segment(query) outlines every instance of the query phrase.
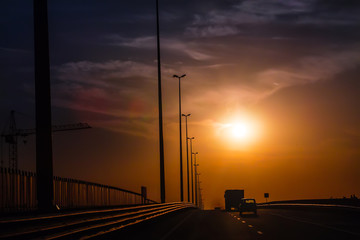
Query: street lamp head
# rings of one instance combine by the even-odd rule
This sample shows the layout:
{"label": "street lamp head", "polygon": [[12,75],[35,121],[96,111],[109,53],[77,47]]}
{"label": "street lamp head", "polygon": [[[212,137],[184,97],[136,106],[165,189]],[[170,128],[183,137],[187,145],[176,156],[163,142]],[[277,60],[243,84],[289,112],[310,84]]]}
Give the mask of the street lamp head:
{"label": "street lamp head", "polygon": [[180,78],[178,79],[185,77],[186,75],[187,74],[183,74],[183,75],[179,77],[178,75],[173,75],[174,78]]}
{"label": "street lamp head", "polygon": [[188,137],[188,139],[193,140],[191,139],[196,139],[194,137],[190,137],[192,138]]}
{"label": "street lamp head", "polygon": [[182,116],[187,117],[191,115],[192,114],[182,114]]}

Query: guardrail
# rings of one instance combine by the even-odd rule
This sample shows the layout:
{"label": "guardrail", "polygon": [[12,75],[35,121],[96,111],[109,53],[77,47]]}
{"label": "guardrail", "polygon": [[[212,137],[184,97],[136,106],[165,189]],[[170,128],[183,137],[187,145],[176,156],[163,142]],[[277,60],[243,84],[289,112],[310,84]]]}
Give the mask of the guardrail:
{"label": "guardrail", "polygon": [[145,221],[161,216],[181,210],[189,208],[195,208],[194,204],[184,203],[168,203],[164,204],[159,204],[145,205],[133,207],[109,209],[103,210],[83,211],[64,214],[56,214],[25,218],[16,218],[0,219],[0,226],[2,230],[0,234],[0,239],[81,239],[85,239],[106,234]]}
{"label": "guardrail", "polygon": [[[53,183],[54,185],[54,205],[62,209],[79,208],[104,207],[127,205],[147,204],[156,202],[148,199],[144,199],[141,194],[123,189],[95,183],[68,178],[54,177]],[[36,190],[36,173],[5,168],[0,168],[0,212],[31,211],[37,209]]]}
{"label": "guardrail", "polygon": [[330,208],[335,209],[341,209],[355,211],[360,211],[360,207],[356,206],[343,205],[327,204],[320,204],[302,203],[260,203],[262,204],[257,204],[257,207],[260,208],[306,208],[318,208],[322,209],[326,208],[326,209]]}
{"label": "guardrail", "polygon": [[324,204],[341,205],[352,206],[356,206],[360,207],[360,199],[359,199],[355,197],[347,198],[343,197],[345,198],[338,198],[318,199],[304,199],[292,200],[272,201],[265,203],[257,203],[260,204]]}

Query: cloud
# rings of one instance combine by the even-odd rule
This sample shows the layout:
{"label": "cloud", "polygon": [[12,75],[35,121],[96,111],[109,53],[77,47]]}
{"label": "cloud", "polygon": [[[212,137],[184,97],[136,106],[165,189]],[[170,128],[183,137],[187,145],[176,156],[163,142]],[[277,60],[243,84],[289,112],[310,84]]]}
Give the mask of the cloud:
{"label": "cloud", "polygon": [[[219,65],[197,66],[185,66],[181,68],[182,72],[186,72],[189,76],[183,83],[183,93],[184,95],[183,104],[189,112],[194,112],[209,119],[216,119],[219,113],[226,111],[228,109],[244,109],[251,107],[286,88],[315,83],[319,81],[326,81],[332,79],[337,75],[343,72],[349,71],[359,66],[360,58],[360,46],[350,46],[342,51],[330,51],[317,55],[310,55],[302,57],[294,58],[294,61],[281,64],[271,65],[265,69],[248,74],[242,69],[236,71],[236,66],[223,64]],[[230,72],[225,69],[234,70]],[[211,113],[208,109],[212,109]]]}
{"label": "cloud", "polygon": [[[278,28],[277,23],[283,22],[278,16],[299,16],[294,20],[283,24],[300,24],[306,21],[315,23],[315,1],[304,1],[246,0],[233,4],[231,8],[194,14],[194,19],[184,30],[185,35],[175,37],[170,35],[161,39],[162,48],[169,58],[163,62],[163,74],[171,77],[174,72],[186,73],[190,81],[184,81],[184,106],[188,106],[189,110],[207,116],[209,108],[218,113],[223,108],[244,106],[254,104],[285,88],[330,79],[337,74],[355,67],[359,61],[359,46],[353,46],[333,47],[332,39],[324,41],[321,47],[316,46],[316,41],[304,51],[300,40],[288,35],[289,28]],[[83,61],[66,63],[56,69],[60,87],[57,102],[68,107],[111,115],[119,119],[107,124],[117,131],[129,131],[134,134],[151,133],[143,128],[151,128],[151,123],[141,120],[144,115],[146,119],[154,119],[156,104],[156,64],[131,61],[110,60],[102,62]],[[148,35],[133,38],[114,34],[107,37],[107,45],[126,48],[145,55],[156,48],[156,36]],[[264,47],[264,42],[257,42],[246,38],[226,37],[241,34],[247,34],[244,25],[254,27],[253,33],[263,37],[263,29],[267,30],[267,38],[287,40],[283,47],[273,41]],[[175,114],[173,95],[167,90],[171,89],[164,80],[165,94],[169,94],[165,105],[167,114]],[[328,13],[331,18],[338,19],[334,14]],[[300,49],[289,49],[290,44]],[[292,62],[286,61],[291,56]],[[289,32],[297,32],[296,28]],[[189,59],[181,59],[184,55]],[[275,29],[274,34],[268,34]],[[323,19],[324,14],[318,20]]]}
{"label": "cloud", "polygon": [[149,136],[153,135],[154,110],[156,101],[153,99],[157,91],[154,79],[156,76],[156,67],[139,62],[112,60],[113,61],[99,62],[83,61],[66,63],[60,66],[54,68],[56,75],[56,80],[53,84],[53,104],[57,106],[82,111],[100,114],[106,116],[102,121],[96,122],[101,126],[105,127],[114,131],[129,133],[134,135]]}
{"label": "cloud", "polygon": [[111,80],[116,79],[120,80],[126,78],[134,78],[138,77],[142,81],[150,76],[155,76],[157,67],[138,62],[130,61],[111,60],[104,62],[96,62],[86,61],[72,62],[66,63],[54,69],[57,71],[57,78],[63,81],[71,81],[80,82],[84,84],[89,84],[98,86],[109,87],[116,87],[111,85]]}
{"label": "cloud", "polygon": [[252,24],[258,25],[261,24],[304,25],[302,24],[311,25],[359,25],[360,18],[356,11],[350,7],[341,7],[341,3],[334,3],[336,1],[329,1],[333,3],[325,3],[327,1],[307,0],[291,0],[287,1],[271,0],[244,0],[224,10],[219,10],[215,9],[202,14],[197,13],[193,15],[193,22],[186,28],[185,33],[190,36],[197,37],[208,37],[231,36],[243,33],[242,28],[247,25]]}
{"label": "cloud", "polygon": [[259,73],[256,80],[260,87],[265,89],[264,93],[264,97],[266,97],[273,94],[279,90],[287,87],[306,84],[310,84],[318,81],[322,81],[331,79],[336,75],[342,72],[358,67],[360,60],[360,51],[359,47],[355,47],[351,50],[347,50],[342,52],[330,52],[321,56],[309,56],[301,58],[293,64],[279,68],[268,69]]}
{"label": "cloud", "polygon": [[276,15],[283,14],[290,14],[307,13],[313,10],[313,6],[314,0],[290,0],[286,1],[272,0],[246,0],[234,6],[237,9],[241,12],[249,13],[251,14],[263,16],[267,16],[267,19],[273,20]]}
{"label": "cloud", "polygon": [[226,10],[214,10],[202,15],[198,14],[194,14],[194,19],[191,25],[187,28],[186,33],[196,37],[207,37],[222,36],[235,35],[241,33],[241,25],[246,24],[252,24],[267,23],[276,20],[276,16],[282,14],[297,14],[311,11],[311,1],[287,1],[265,0],[246,0],[236,4]]}
{"label": "cloud", "polygon": [[14,48],[0,47],[0,51],[3,51],[13,53],[31,53],[31,51],[23,49]]}
{"label": "cloud", "polygon": [[237,27],[231,26],[227,26],[213,25],[209,25],[211,26],[198,27],[196,26],[188,27],[186,31],[187,31],[187,34],[198,37],[207,37],[211,36],[213,37],[226,36],[235,35],[239,33],[240,32]]}
{"label": "cloud", "polygon": [[[211,59],[214,58],[210,54],[202,51],[197,48],[197,45],[191,42],[184,43],[184,42],[177,39],[167,38],[161,38],[161,49],[176,51],[178,53],[184,53],[192,59],[200,61]],[[143,49],[156,49],[156,36],[145,36],[134,38],[125,38],[121,36],[117,35],[106,36],[111,41],[111,45],[129,47]]]}
{"label": "cloud", "polygon": [[156,47],[156,40],[155,36],[146,36],[134,38],[127,38],[117,35],[111,35],[106,37],[112,41],[112,45],[121,46],[131,47],[136,48],[147,48],[151,49]]}

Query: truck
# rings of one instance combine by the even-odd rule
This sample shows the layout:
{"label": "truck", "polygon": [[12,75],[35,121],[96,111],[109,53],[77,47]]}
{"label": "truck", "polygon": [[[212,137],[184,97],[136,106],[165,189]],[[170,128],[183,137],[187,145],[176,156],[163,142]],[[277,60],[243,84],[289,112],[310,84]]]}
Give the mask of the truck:
{"label": "truck", "polygon": [[235,190],[226,190],[224,195],[225,199],[225,207],[226,211],[237,211],[242,198],[244,198],[244,190],[241,190],[237,189]]}

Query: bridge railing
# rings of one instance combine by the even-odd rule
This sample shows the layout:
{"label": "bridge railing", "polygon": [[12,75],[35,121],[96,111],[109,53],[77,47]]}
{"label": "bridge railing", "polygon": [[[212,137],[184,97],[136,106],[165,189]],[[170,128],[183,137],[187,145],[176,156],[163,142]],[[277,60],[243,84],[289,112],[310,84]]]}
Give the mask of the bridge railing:
{"label": "bridge railing", "polygon": [[[80,208],[100,207],[128,205],[134,205],[154,203],[156,202],[145,198],[141,194],[123,189],[95,183],[68,178],[54,177],[54,204],[61,209]],[[0,168],[0,212],[25,211],[37,210],[36,187],[36,173],[5,168]]]}

